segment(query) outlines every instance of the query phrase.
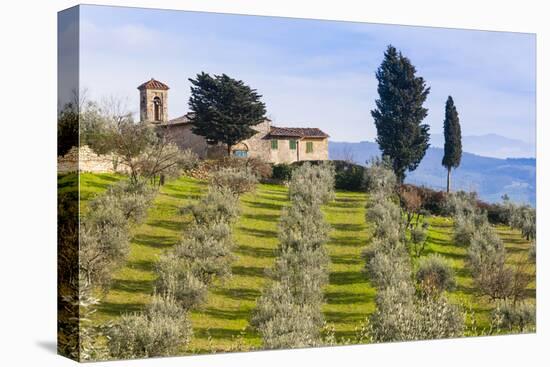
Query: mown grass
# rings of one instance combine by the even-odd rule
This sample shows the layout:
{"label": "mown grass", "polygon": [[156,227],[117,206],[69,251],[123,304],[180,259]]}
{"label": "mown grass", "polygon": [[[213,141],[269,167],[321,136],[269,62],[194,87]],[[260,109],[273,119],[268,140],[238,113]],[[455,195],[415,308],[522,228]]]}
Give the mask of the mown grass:
{"label": "mown grass", "polygon": [[[255,192],[243,195],[240,201],[241,214],[234,228],[235,252],[236,258],[232,267],[233,277],[215,282],[210,289],[208,300],[202,309],[191,313],[194,336],[185,353],[206,353],[214,351],[248,350],[261,347],[261,338],[249,324],[256,302],[268,280],[264,272],[273,265],[276,256],[278,223],[282,210],[288,203],[287,190],[285,186],[260,184]],[[178,242],[192,218],[179,212],[179,208],[197,200],[206,188],[205,182],[183,177],[163,186],[149,211],[145,222],[133,230],[128,263],[114,274],[112,288],[104,295],[94,321],[97,325],[117,319],[121,314],[140,310],[150,302],[155,277],[154,266],[160,254]],[[370,240],[369,230],[365,220],[365,193],[337,192],[335,201],[325,206],[323,210],[332,229],[327,247],[331,260],[329,282],[325,289],[326,300],[323,310],[327,322],[334,326],[339,342],[353,339],[357,327],[375,308],[375,291],[363,272],[364,264],[360,253]],[[447,218],[432,217],[425,254],[438,253],[450,261],[457,275],[458,287],[450,296],[453,302],[466,306],[475,312],[480,327],[488,327],[493,306],[489,301],[478,296],[472,286],[471,275],[465,265],[467,249],[452,244],[452,221]],[[88,200],[123,177],[112,175],[81,174],[81,202],[84,209]],[[527,255],[528,245],[517,232],[504,227],[497,227],[498,232],[504,240],[512,263]],[[534,301],[534,280],[529,289],[530,301]]]}

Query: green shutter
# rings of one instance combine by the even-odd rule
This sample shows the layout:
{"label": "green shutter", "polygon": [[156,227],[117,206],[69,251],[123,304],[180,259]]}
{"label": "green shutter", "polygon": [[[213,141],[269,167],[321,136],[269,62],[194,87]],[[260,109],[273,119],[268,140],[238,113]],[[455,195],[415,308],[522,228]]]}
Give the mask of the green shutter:
{"label": "green shutter", "polygon": [[295,140],[289,140],[289,145],[291,150],[296,150],[297,145],[297,141]]}
{"label": "green shutter", "polygon": [[313,142],[306,142],[306,153],[312,153],[313,151]]}
{"label": "green shutter", "polygon": [[272,139],[271,142],[271,147],[273,150],[277,150],[278,148],[278,140],[274,139]]}

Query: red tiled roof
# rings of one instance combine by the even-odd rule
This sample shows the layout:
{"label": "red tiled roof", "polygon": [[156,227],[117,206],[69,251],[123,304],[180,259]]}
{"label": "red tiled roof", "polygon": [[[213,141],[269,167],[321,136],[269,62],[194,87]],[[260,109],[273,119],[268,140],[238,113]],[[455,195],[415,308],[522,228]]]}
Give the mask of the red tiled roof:
{"label": "red tiled roof", "polygon": [[139,86],[138,87],[137,89],[141,90],[142,89],[150,89],[167,90],[170,88],[165,84],[152,78],[149,81],[145,82]]}
{"label": "red tiled roof", "polygon": [[192,115],[192,113],[190,112],[186,114],[170,120],[165,123],[168,125],[174,125],[187,124],[191,122],[190,119],[190,118]]}
{"label": "red tiled roof", "polygon": [[330,136],[321,130],[317,128],[296,128],[276,127],[272,126],[271,130],[269,135],[275,137],[287,137],[310,138],[326,138]]}

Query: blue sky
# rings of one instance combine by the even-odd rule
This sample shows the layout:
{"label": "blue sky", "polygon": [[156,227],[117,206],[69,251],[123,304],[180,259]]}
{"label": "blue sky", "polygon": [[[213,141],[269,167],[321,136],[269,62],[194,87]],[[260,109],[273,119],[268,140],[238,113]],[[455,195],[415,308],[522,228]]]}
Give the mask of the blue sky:
{"label": "blue sky", "polygon": [[170,85],[168,104],[170,119],[188,112],[189,78],[202,71],[215,74],[224,73],[241,80],[258,90],[267,106],[268,116],[279,126],[307,126],[323,128],[335,141],[351,141],[374,140],[376,132],[370,112],[377,97],[375,73],[387,45],[392,44],[408,56],[432,89],[425,106],[430,110],[426,122],[430,124],[432,133],[442,133],[445,100],[449,94],[453,96],[460,115],[463,135],[479,135],[493,133],[535,144],[535,35],[528,34],[477,31],[266,17],[96,6],[83,6],[81,10],[80,59],[81,88],[86,88],[90,98],[98,100],[110,96],[122,97],[130,111],[139,111],[137,86],[152,77]]}

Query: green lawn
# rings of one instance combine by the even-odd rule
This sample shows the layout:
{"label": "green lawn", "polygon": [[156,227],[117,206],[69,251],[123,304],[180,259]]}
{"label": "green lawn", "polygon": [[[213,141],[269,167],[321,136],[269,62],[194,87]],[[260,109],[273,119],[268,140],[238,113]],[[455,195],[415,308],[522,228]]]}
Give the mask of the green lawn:
{"label": "green lawn", "polygon": [[[208,301],[202,309],[191,313],[194,335],[186,353],[206,353],[214,351],[247,350],[262,346],[260,337],[248,324],[257,299],[266,283],[265,270],[273,265],[277,243],[277,224],[284,206],[288,205],[287,190],[285,186],[261,184],[254,193],[248,193],[241,198],[241,214],[234,228],[235,251],[236,259],[232,267],[233,277],[215,282],[210,289]],[[102,301],[94,320],[97,324],[116,319],[121,313],[141,310],[150,300],[155,276],[153,268],[160,254],[177,243],[191,218],[179,213],[179,208],[196,200],[206,188],[205,182],[183,177],[163,186],[149,211],[145,222],[132,230],[131,248],[127,264],[115,273],[112,286],[108,293],[102,296]],[[327,322],[334,326],[339,342],[355,336],[355,330],[368,314],[374,311],[375,289],[370,285],[363,272],[364,263],[360,255],[370,238],[369,231],[364,219],[366,194],[337,191],[336,200],[323,208],[332,230],[327,248],[331,258],[330,281],[325,290],[326,302],[323,309]],[[481,326],[487,326],[491,305],[473,293],[471,275],[464,266],[466,249],[452,244],[452,223],[450,219],[434,217],[431,221],[427,247],[424,254],[439,253],[450,261],[457,274],[458,288],[451,296],[452,301],[471,307],[476,313]],[[114,175],[82,174],[81,179],[81,202],[84,209],[88,200],[122,177]],[[498,232],[505,241],[513,263],[528,252],[528,245],[516,232],[500,226]],[[529,294],[534,301],[534,281]],[[60,178],[60,187],[64,179],[67,183],[69,178]]]}

